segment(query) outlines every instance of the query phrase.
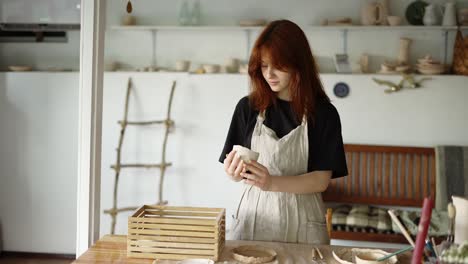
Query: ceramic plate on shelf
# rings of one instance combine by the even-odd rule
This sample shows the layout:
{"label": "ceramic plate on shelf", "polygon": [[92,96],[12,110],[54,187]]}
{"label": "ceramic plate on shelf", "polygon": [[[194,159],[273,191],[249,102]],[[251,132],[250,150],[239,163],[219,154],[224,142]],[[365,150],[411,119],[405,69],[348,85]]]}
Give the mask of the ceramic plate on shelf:
{"label": "ceramic plate on shelf", "polygon": [[16,71],[20,72],[25,71],[32,71],[32,67],[30,66],[8,66],[8,69],[12,71]]}
{"label": "ceramic plate on shelf", "polygon": [[418,72],[422,74],[429,75],[439,75],[445,73],[445,69],[430,69],[418,68]]}
{"label": "ceramic plate on shelf", "polygon": [[340,83],[336,83],[333,90],[334,93],[337,97],[342,98],[346,97],[349,93],[350,88],[349,88],[348,84],[347,84],[343,82],[338,82]]}
{"label": "ceramic plate on shelf", "polygon": [[65,68],[59,67],[50,67],[48,68],[47,68],[43,71],[54,72],[60,72],[71,71],[73,70]]}

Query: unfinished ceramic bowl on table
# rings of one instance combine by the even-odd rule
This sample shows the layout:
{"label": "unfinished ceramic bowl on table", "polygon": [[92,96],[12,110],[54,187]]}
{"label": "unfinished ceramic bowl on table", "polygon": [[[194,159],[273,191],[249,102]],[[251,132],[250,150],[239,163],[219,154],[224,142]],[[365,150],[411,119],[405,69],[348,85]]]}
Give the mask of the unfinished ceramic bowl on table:
{"label": "unfinished ceramic bowl on table", "polygon": [[379,249],[351,248],[341,248],[343,249],[333,250],[332,254],[335,260],[342,264],[394,264],[398,262],[397,256],[393,256],[386,260],[382,261],[377,261],[375,260],[391,253]]}
{"label": "unfinished ceramic bowl on table", "polygon": [[272,261],[276,258],[277,254],[273,249],[265,247],[252,245],[245,245],[247,246],[242,246],[232,249],[232,255],[234,259],[243,263],[250,264],[256,264],[267,263]]}

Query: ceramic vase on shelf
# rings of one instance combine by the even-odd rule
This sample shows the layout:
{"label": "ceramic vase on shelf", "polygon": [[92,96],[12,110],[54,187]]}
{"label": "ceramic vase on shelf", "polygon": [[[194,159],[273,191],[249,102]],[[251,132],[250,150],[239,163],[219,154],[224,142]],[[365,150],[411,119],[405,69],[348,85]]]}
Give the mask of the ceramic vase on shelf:
{"label": "ceramic vase on shelf", "polygon": [[458,21],[460,26],[468,26],[468,8],[463,8],[459,10],[458,11]]}
{"label": "ceramic vase on shelf", "polygon": [[201,15],[200,4],[199,0],[198,0],[194,2],[191,13],[190,18],[190,24],[194,26],[196,26],[200,25],[200,17]]}
{"label": "ceramic vase on shelf", "polygon": [[423,18],[423,22],[425,26],[433,26],[438,25],[438,19],[435,8],[436,8],[434,4],[430,4],[425,7],[424,17]]}
{"label": "ceramic vase on shelf", "polygon": [[445,5],[445,9],[443,15],[442,25],[445,26],[455,26],[457,25],[456,12],[455,3],[453,2],[447,2]]}
{"label": "ceramic vase on shelf", "polygon": [[385,1],[377,2],[369,2],[362,6],[361,11],[361,24],[364,25],[368,26],[373,25],[385,25],[388,23],[387,20],[387,8],[388,4],[386,0]]}
{"label": "ceramic vase on shelf", "polygon": [[381,15],[383,20],[381,24],[382,25],[388,25],[388,16],[390,15],[389,8],[389,1],[387,0],[380,0],[380,3],[382,7],[382,11],[381,9],[382,14]]}
{"label": "ceramic vase on shelf", "polygon": [[185,26],[190,24],[190,14],[188,5],[187,1],[184,1],[181,6],[179,13],[178,22],[180,26]]}
{"label": "ceramic vase on shelf", "polygon": [[411,42],[411,39],[407,38],[400,38],[400,46],[398,60],[399,65],[409,65],[409,50]]}

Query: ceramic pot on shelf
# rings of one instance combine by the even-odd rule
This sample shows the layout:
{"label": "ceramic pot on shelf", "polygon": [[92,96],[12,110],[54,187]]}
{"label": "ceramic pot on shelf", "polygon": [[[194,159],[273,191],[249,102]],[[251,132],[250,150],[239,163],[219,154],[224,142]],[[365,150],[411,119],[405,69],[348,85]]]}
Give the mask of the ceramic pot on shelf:
{"label": "ceramic pot on shelf", "polygon": [[445,5],[445,9],[443,13],[442,25],[445,26],[455,26],[457,25],[456,12],[455,3],[453,2],[447,2]]}
{"label": "ceramic pot on shelf", "polygon": [[386,25],[387,23],[387,13],[386,8],[385,8],[383,3],[379,2],[369,2],[371,3],[367,3],[362,7],[361,12],[361,24],[364,25],[368,26],[373,25]]}
{"label": "ceramic pot on shelf", "polygon": [[424,25],[423,22],[424,11],[426,6],[429,4],[421,0],[416,0],[408,5],[405,12],[405,17],[409,24],[412,25]]}
{"label": "ceramic pot on shelf", "polygon": [[400,38],[400,47],[399,51],[398,60],[399,65],[409,65],[409,50],[411,42],[412,42],[411,39],[407,38]]}
{"label": "ceramic pot on shelf", "polygon": [[458,21],[460,26],[468,26],[468,8],[463,8],[458,11]]}
{"label": "ceramic pot on shelf", "polygon": [[438,24],[438,18],[436,12],[436,8],[434,4],[430,4],[425,7],[424,17],[423,18],[423,22],[425,26],[433,26]]}
{"label": "ceramic pot on shelf", "polygon": [[380,14],[383,20],[381,24],[382,25],[389,25],[388,18],[389,15],[390,17],[389,10],[389,1],[387,0],[380,0],[381,8],[382,6],[381,13],[382,14]]}
{"label": "ceramic pot on shelf", "polygon": [[189,7],[187,1],[184,1],[181,5],[179,12],[178,21],[179,25],[182,26],[186,26],[190,24],[190,14]]}

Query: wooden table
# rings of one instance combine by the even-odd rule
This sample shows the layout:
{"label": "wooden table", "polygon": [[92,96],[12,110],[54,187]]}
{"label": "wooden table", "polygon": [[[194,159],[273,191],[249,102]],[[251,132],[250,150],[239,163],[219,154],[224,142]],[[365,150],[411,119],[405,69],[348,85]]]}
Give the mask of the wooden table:
{"label": "wooden table", "polygon": [[[102,238],[75,261],[72,263],[112,263],[116,264],[123,263],[132,263],[151,264],[155,260],[149,259],[126,258],[126,236],[122,235],[107,235]],[[278,254],[277,260],[272,263],[291,264],[296,263],[300,264],[304,263],[314,263],[311,259],[312,245],[287,243],[248,241],[237,241],[227,240],[221,258],[217,263],[227,263],[231,264],[236,263],[231,256],[231,250],[235,247],[242,245],[250,245],[252,244],[266,246],[274,249]],[[339,263],[332,257],[332,250],[342,248],[342,247],[323,245],[318,245],[325,258],[325,263],[330,264],[335,264]],[[399,256],[399,263],[411,263],[411,256],[408,252]],[[176,263],[178,261],[158,261],[157,263]]]}

